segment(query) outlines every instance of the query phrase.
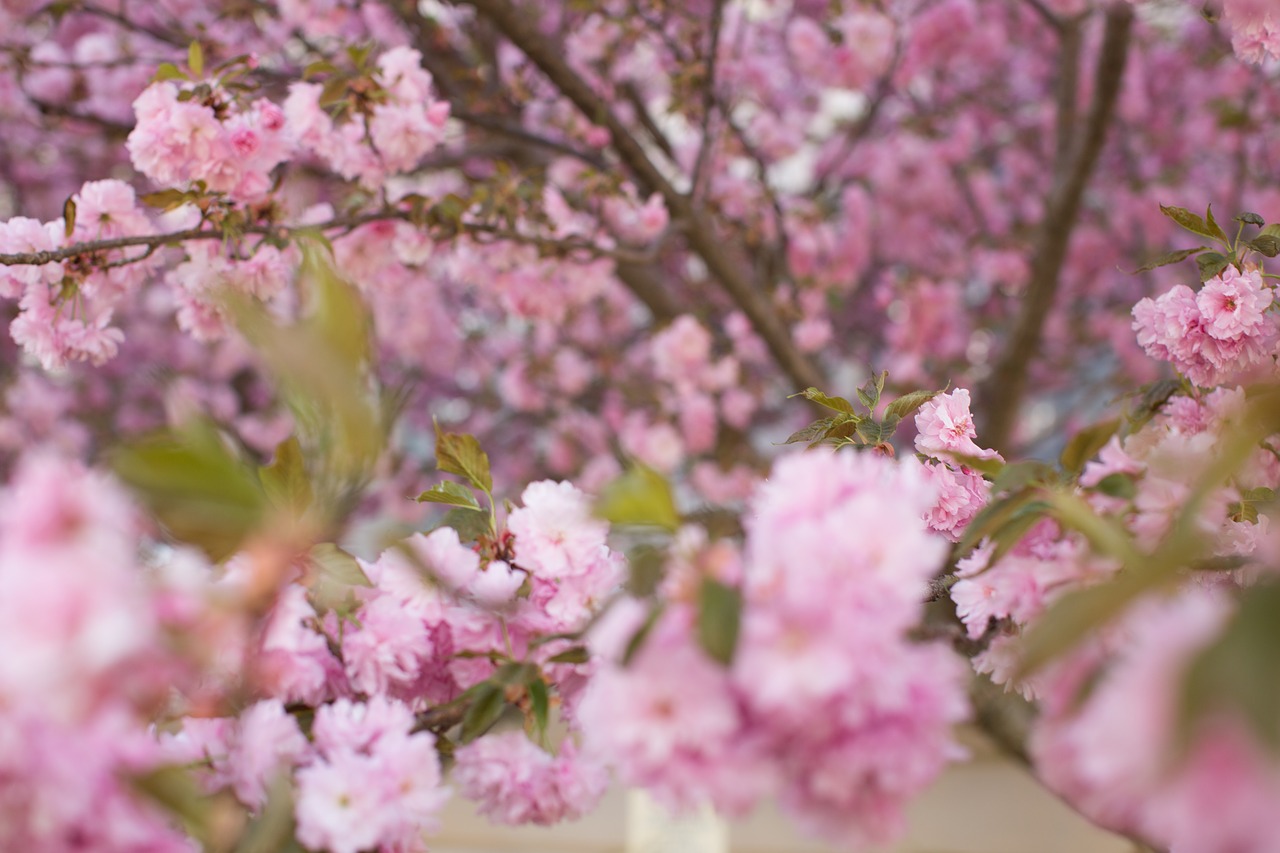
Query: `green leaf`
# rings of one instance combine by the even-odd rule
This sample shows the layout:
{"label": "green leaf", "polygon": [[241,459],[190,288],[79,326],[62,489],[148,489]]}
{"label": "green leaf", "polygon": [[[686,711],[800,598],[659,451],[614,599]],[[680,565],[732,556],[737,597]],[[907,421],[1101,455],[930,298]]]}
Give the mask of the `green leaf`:
{"label": "green leaf", "polygon": [[448,527],[457,531],[460,541],[465,544],[477,541],[480,537],[493,533],[490,514],[484,511],[458,507],[449,511],[440,522],[439,527]]}
{"label": "green leaf", "polygon": [[587,663],[590,658],[589,651],[584,647],[575,647],[555,655],[548,659],[548,663],[582,664]]}
{"label": "green leaf", "polygon": [[1177,726],[1180,742],[1184,747],[1193,740],[1198,723],[1226,711],[1241,715],[1262,742],[1273,749],[1280,749],[1280,657],[1275,653],[1280,646],[1280,586],[1273,582],[1248,589],[1243,593],[1239,609],[1219,638],[1198,654],[1189,667],[1183,683]]}
{"label": "green leaf", "polygon": [[1248,241],[1247,245],[1267,257],[1276,257],[1280,252],[1280,239],[1275,236],[1266,234],[1260,234],[1250,241]]}
{"label": "green leaf", "polygon": [[313,499],[313,493],[301,446],[295,435],[277,445],[272,463],[258,469],[259,479],[269,500],[278,507],[291,510],[298,515],[306,511]]}
{"label": "green leaf", "polygon": [[1201,236],[1213,238],[1218,236],[1201,217],[1184,208],[1173,206],[1160,205],[1161,212],[1185,229]]}
{"label": "green leaf", "polygon": [[1259,214],[1251,212],[1244,212],[1234,218],[1236,221],[1246,224],[1251,224],[1260,227],[1265,226],[1265,220]]}
{"label": "green leaf", "polygon": [[474,436],[468,434],[444,433],[436,423],[436,450],[437,466],[440,470],[460,476],[476,488],[488,494],[492,493],[493,485],[491,475],[489,459]]}
{"label": "green leaf", "polygon": [[1183,261],[1190,257],[1208,249],[1206,245],[1170,252],[1153,259],[1134,270],[1130,274],[1137,274]]}
{"label": "green leaf", "polygon": [[857,425],[864,419],[856,415],[839,414],[833,417],[821,419],[792,434],[783,444],[792,444],[801,442],[808,443],[812,446],[831,440],[848,439],[855,433]]}
{"label": "green leaf", "polygon": [[68,197],[64,203],[63,212],[65,237],[69,239],[71,238],[75,230],[77,214],[77,206],[73,198]]}
{"label": "green leaf", "polygon": [[1137,490],[1133,477],[1121,472],[1115,472],[1103,478],[1094,488],[1105,495],[1118,498],[1131,499],[1135,497]]}
{"label": "green leaf", "polygon": [[189,193],[173,188],[141,195],[139,200],[149,206],[168,211],[185,204],[189,199]]}
{"label": "green leaf", "polygon": [[801,396],[828,409],[845,414],[854,415],[853,405],[846,399],[842,397],[830,396],[813,387],[810,387],[791,397]]}
{"label": "green leaf", "polygon": [[642,464],[635,464],[622,475],[606,486],[596,503],[595,510],[597,515],[616,525],[640,525],[655,526],[673,532],[678,529],[680,522],[671,486],[661,474]]}
{"label": "green leaf", "polygon": [[490,682],[485,682],[477,692],[462,721],[460,733],[460,740],[463,744],[470,743],[490,729],[501,717],[506,708],[505,690]]}
{"label": "green leaf", "polygon": [[1047,515],[1051,505],[1043,501],[1033,501],[1022,505],[998,527],[989,533],[989,538],[995,547],[988,562],[988,567],[993,567],[1020,542],[1024,535],[1028,532]]}
{"label": "green leaf", "polygon": [[176,817],[183,828],[188,834],[207,843],[210,839],[213,815],[212,810],[213,801],[202,789],[189,770],[180,766],[166,765],[132,778],[130,782],[135,790]]}
{"label": "green leaf", "polygon": [[887,377],[887,371],[882,371],[878,374],[874,374],[858,390],[858,396],[860,401],[867,410],[869,415],[873,413],[880,400]]}
{"label": "green leaf", "polygon": [[153,82],[161,82],[171,80],[186,80],[190,79],[188,75],[171,62],[164,62],[159,65],[155,74],[152,79]]}
{"label": "green leaf", "polygon": [[1135,431],[1148,422],[1167,400],[1180,390],[1181,385],[1176,379],[1161,379],[1142,387],[1142,394],[1136,406],[1127,416],[1130,433]]}
{"label": "green leaf", "polygon": [[428,502],[479,510],[480,506],[473,492],[464,486],[452,481],[444,481],[423,492],[415,499],[419,502]]}
{"label": "green leaf", "polygon": [[1199,268],[1201,281],[1205,282],[1220,274],[1229,264],[1228,259],[1220,253],[1210,252],[1198,256],[1196,260]]}
{"label": "green leaf", "polygon": [[645,620],[630,638],[624,650],[620,663],[624,667],[629,665],[641,649],[664,612],[665,604],[662,600],[656,600],[651,606]]}
{"label": "green leaf", "polygon": [[1205,220],[1209,230],[1214,238],[1225,244],[1229,244],[1229,239],[1227,235],[1217,223],[1212,213],[1211,204],[1207,208]]}
{"label": "green leaf", "polygon": [[877,445],[887,441],[892,437],[893,429],[886,429],[885,424],[869,419],[859,421],[856,427],[856,434],[868,445]]}
{"label": "green leaf", "polygon": [[309,589],[309,599],[320,616],[332,611],[347,619],[359,609],[360,602],[355,593],[355,587],[373,587],[371,583],[353,556],[331,543],[320,543],[310,550],[307,557],[308,571],[306,583]]}
{"label": "green leaf", "polygon": [[539,736],[546,732],[549,720],[549,699],[547,683],[541,678],[537,678],[528,687],[528,692],[533,721]]}
{"label": "green leaf", "polygon": [[1269,225],[1262,229],[1261,235],[1280,238],[1280,223]]}
{"label": "green leaf", "polygon": [[304,853],[295,838],[294,804],[289,776],[281,772],[270,785],[266,804],[249,823],[234,849],[234,853]]}
{"label": "green leaf", "polygon": [[916,390],[898,398],[888,405],[885,413],[886,417],[897,415],[901,420],[911,415],[927,402],[937,396],[941,392],[933,391]]}
{"label": "green leaf", "polygon": [[700,645],[712,659],[726,666],[732,662],[740,629],[742,605],[742,595],[738,588],[723,583],[713,578],[705,578],[701,584],[699,596],[698,635]]}
{"label": "green leaf", "polygon": [[259,526],[266,503],[266,497],[254,472],[227,448],[214,426],[206,422],[197,422],[180,432],[167,432],[118,449],[110,457],[111,466],[119,477],[136,493],[156,518],[175,539],[199,547],[215,562],[220,562],[236,552],[246,537]]}
{"label": "green leaf", "polygon": [[1056,472],[1050,464],[1036,460],[1025,460],[1006,464],[992,480],[992,491],[997,494],[1015,492],[1019,491],[1033,484],[1041,485],[1054,481]]}
{"label": "green leaf", "polygon": [[632,549],[628,555],[629,577],[626,588],[633,597],[642,598],[653,595],[657,590],[664,576],[666,557],[664,550],[644,543]]}
{"label": "green leaf", "polygon": [[957,548],[958,554],[965,554],[977,546],[980,542],[1010,522],[1017,513],[1029,504],[1038,499],[1035,489],[1027,489],[1004,498],[994,500],[977,513],[967,526]]}
{"label": "green leaf", "polygon": [[998,458],[987,458],[955,453],[947,453],[948,457],[957,463],[980,473],[989,478],[993,478],[999,475],[1007,464]]}
{"label": "green leaf", "polygon": [[204,59],[202,47],[198,41],[192,41],[189,46],[188,55],[188,66],[194,76],[198,78],[203,76],[204,68]]}
{"label": "green leaf", "polygon": [[518,662],[508,662],[497,668],[491,678],[494,683],[503,686],[525,687],[535,679],[539,677],[538,669],[534,664]]}
{"label": "green leaf", "polygon": [[1089,426],[1077,432],[1068,442],[1061,453],[1060,462],[1063,468],[1071,474],[1079,474],[1087,462],[1095,457],[1116,433],[1120,429],[1121,422],[1119,418],[1112,418]]}

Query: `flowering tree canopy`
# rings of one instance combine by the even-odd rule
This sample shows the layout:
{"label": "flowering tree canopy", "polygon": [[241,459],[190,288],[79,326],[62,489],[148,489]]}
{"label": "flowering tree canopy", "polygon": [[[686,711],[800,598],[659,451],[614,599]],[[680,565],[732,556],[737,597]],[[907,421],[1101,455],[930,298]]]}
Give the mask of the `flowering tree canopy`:
{"label": "flowering tree canopy", "polygon": [[495,823],[547,825],[591,811],[612,779],[647,789],[676,811],[706,804],[733,816],[775,799],[803,830],[858,850],[897,838],[907,803],[963,754],[955,727],[976,724],[1089,819],[1161,851],[1280,851],[1280,538],[1269,528],[1280,486],[1280,323],[1269,261],[1280,254],[1280,8],[1264,0],[899,0],[218,0],[6,0],[0,4],[0,302],[6,312],[0,455],[0,847],[36,851],[426,851],[444,801],[462,795]]}

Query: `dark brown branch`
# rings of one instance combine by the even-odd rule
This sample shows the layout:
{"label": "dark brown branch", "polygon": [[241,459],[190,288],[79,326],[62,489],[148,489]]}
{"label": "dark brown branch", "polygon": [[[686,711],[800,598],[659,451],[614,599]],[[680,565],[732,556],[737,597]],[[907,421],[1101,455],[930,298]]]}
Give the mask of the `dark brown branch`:
{"label": "dark brown branch", "polygon": [[1029,370],[1038,355],[1044,324],[1055,301],[1072,231],[1078,218],[1083,194],[1103,147],[1123,77],[1134,13],[1129,4],[1116,4],[1106,12],[1104,37],[1095,69],[1094,96],[1084,131],[1074,146],[1068,167],[1061,176],[1056,176],[1037,238],[1029,281],[1014,329],[980,395],[985,418],[980,434],[989,446],[1008,452],[1011,435],[1026,388]]}
{"label": "dark brown branch", "polygon": [[[159,247],[192,241],[221,240],[239,236],[263,236],[284,239],[306,233],[336,231],[346,233],[368,223],[393,220],[410,221],[411,215],[408,211],[383,210],[306,226],[264,225],[250,225],[237,229],[234,233],[215,227],[202,227],[159,234],[131,236],[83,242],[52,250],[21,253],[0,253],[0,266],[42,265],[115,250],[146,246],[149,256]],[[580,253],[593,258],[608,257],[622,264],[637,265],[651,262],[652,258],[646,253],[607,249],[579,239],[565,240],[526,234],[485,223],[462,222],[457,225],[459,231],[478,240],[508,241],[534,246],[555,254],[569,256]]]}
{"label": "dark brown branch", "polygon": [[691,249],[702,258],[713,278],[745,314],[791,382],[798,387],[823,384],[823,375],[815,364],[796,348],[786,328],[761,290],[734,260],[707,215],[676,188],[649,158],[643,148],[601,96],[568,65],[562,49],[547,40],[535,27],[530,17],[521,12],[508,0],[454,0],[460,4],[471,6],[513,43],[582,114],[609,131],[614,148],[641,185],[660,192],[673,218],[682,220],[687,226],[686,236]]}
{"label": "dark brown branch", "polygon": [[1083,35],[1082,20],[1072,20],[1062,23],[1060,31],[1060,60],[1055,92],[1056,107],[1055,176],[1065,175],[1073,151],[1078,117],[1078,94],[1080,63]]}

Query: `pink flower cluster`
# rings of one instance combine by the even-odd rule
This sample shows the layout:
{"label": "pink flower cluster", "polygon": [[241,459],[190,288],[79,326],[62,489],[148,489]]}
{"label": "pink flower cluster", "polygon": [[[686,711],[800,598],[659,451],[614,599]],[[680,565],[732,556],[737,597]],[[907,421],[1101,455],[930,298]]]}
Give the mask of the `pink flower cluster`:
{"label": "pink flower cluster", "polygon": [[967,389],[959,389],[953,392],[938,395],[923,405],[914,417],[917,430],[915,445],[918,452],[935,459],[925,470],[937,493],[936,501],[924,516],[929,529],[943,534],[953,541],[958,541],[970,521],[986,505],[990,491],[989,484],[980,474],[954,459],[955,456],[982,459],[1000,459],[999,454],[992,450],[979,447],[975,442],[976,430],[970,410],[970,396]]}
{"label": "pink flower cluster", "polygon": [[1247,62],[1260,63],[1266,60],[1280,59],[1280,11],[1268,0],[1223,0],[1224,19],[1231,29],[1233,48],[1238,56]]}
{"label": "pink flower cluster", "polygon": [[369,188],[377,188],[388,176],[412,170],[422,158],[440,145],[449,111],[448,102],[433,98],[431,75],[421,67],[421,53],[405,46],[386,51],[378,60],[377,81],[384,96],[367,114],[358,114],[338,125],[319,103],[323,85],[316,83],[293,83],[284,107],[289,129],[303,147],[315,153],[346,179],[358,179]]}
{"label": "pink flower cluster", "polygon": [[1178,285],[1156,299],[1144,298],[1133,307],[1133,326],[1141,346],[1151,357],[1170,362],[1196,385],[1210,387],[1230,380],[1259,365],[1271,364],[1279,334],[1274,320],[1265,315],[1273,301],[1273,293],[1257,270],[1242,271],[1229,267],[1207,283],[1198,293],[1183,285]]}
{"label": "pink flower cluster", "polygon": [[[235,201],[255,201],[265,196],[272,186],[271,171],[293,155],[294,144],[281,107],[263,98],[241,109],[225,91],[215,87],[204,100],[188,97],[194,88],[164,81],[152,84],[135,101],[136,124],[126,143],[135,168],[162,187],[179,187],[201,181],[213,192],[223,193]],[[181,100],[184,91],[189,99]]]}
{"label": "pink flower cluster", "polygon": [[147,729],[150,718],[164,705],[170,690],[188,683],[189,664],[178,656],[168,631],[199,602],[157,573],[144,573],[138,551],[141,528],[127,497],[107,478],[50,456],[34,454],[25,459],[0,498],[0,643],[13,652],[0,659],[0,849],[50,851],[143,849],[157,851],[188,851],[189,844],[158,810],[136,798],[128,779],[151,772],[164,758]]}
{"label": "pink flower cluster", "polygon": [[724,669],[704,654],[695,641],[695,608],[688,604],[670,605],[628,667],[615,662],[645,613],[637,602],[611,613],[595,635],[595,649],[607,662],[593,679],[578,713],[588,744],[610,759],[627,783],[649,787],[670,804],[683,807],[707,800],[728,813],[744,813],[764,796],[778,795],[785,809],[809,830],[854,845],[886,843],[901,833],[903,804],[922,790],[959,751],[950,728],[967,716],[963,665],[943,643],[912,643],[906,636],[919,618],[929,579],[945,559],[946,543],[926,530],[921,519],[936,497],[919,465],[867,454],[813,452],[783,458],[755,497],[742,565],[722,552],[702,563],[723,583],[741,576],[745,607],[733,666]]}
{"label": "pink flower cluster", "polygon": [[[47,369],[61,368],[74,361],[89,361],[98,366],[115,356],[124,334],[111,324],[116,303],[139,284],[149,265],[145,261],[106,269],[105,264],[138,257],[145,250],[138,248],[101,252],[102,268],[84,272],[69,271],[59,263],[0,268],[0,296],[18,300],[20,311],[10,327],[12,338]],[[82,241],[142,235],[152,232],[151,224],[139,208],[133,188],[118,180],[87,182],[71,199],[77,213],[75,225],[68,236],[63,218],[46,223],[20,216],[0,223],[0,252],[20,253],[49,251]]]}
{"label": "pink flower cluster", "polygon": [[544,826],[579,818],[595,808],[607,787],[608,778],[603,766],[591,759],[580,755],[572,740],[563,741],[557,755],[549,754],[533,743],[522,732],[514,731],[484,737],[457,750],[455,766],[449,775],[463,796],[479,803],[481,814],[496,823],[510,825],[533,824]]}
{"label": "pink flower cluster", "polygon": [[[1280,824],[1275,819],[1274,805],[1280,797],[1280,764],[1238,716],[1223,713],[1202,721],[1185,752],[1177,752],[1177,710],[1185,701],[1181,688],[1188,665],[1221,631],[1233,607],[1225,590],[1191,585],[1172,598],[1147,600],[1136,606],[1112,632],[1108,643],[1097,642],[1055,665],[1046,675],[1042,711],[1031,746],[1043,779],[1093,820],[1176,852],[1219,853],[1280,850]],[[1093,687],[1085,693],[1085,680],[1093,680]]]}

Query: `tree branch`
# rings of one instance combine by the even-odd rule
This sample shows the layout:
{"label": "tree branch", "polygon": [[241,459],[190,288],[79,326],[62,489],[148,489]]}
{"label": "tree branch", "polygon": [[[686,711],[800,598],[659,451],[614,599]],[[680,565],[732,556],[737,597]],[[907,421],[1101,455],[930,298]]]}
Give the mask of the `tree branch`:
{"label": "tree branch", "polygon": [[1072,231],[1077,221],[1083,194],[1103,147],[1123,77],[1134,13],[1130,4],[1116,4],[1106,12],[1104,38],[1095,69],[1094,96],[1087,123],[1064,173],[1056,177],[1039,231],[1024,301],[1013,331],[990,377],[983,385],[981,397],[985,419],[980,433],[990,447],[1008,452],[1012,432],[1026,388],[1029,369],[1038,355],[1043,327],[1056,297]]}
{"label": "tree branch", "polygon": [[[339,218],[315,225],[293,226],[274,224],[252,224],[230,231],[215,227],[202,227],[158,234],[130,236],[81,242],[57,249],[22,253],[0,253],[0,266],[44,265],[114,250],[146,246],[149,256],[159,247],[194,241],[218,240],[251,235],[285,239],[309,232],[334,230],[349,232],[363,225],[381,221],[412,221],[409,211],[383,210],[354,216]],[[465,222],[456,223],[458,231],[479,240],[507,241],[534,246],[556,254],[567,255],[582,253],[594,258],[607,257],[623,265],[635,266],[648,263],[653,259],[644,253],[604,248],[580,239],[563,240],[518,232],[487,223]],[[146,256],[130,259],[135,262]],[[121,266],[120,261],[111,266]]]}
{"label": "tree branch", "polygon": [[487,19],[543,73],[551,83],[589,119],[607,129],[620,158],[642,184],[660,193],[673,217],[683,220],[687,225],[686,235],[690,248],[702,258],[712,276],[747,317],[789,379],[799,387],[823,384],[822,372],[794,344],[788,331],[758,287],[726,251],[725,242],[705,213],[675,188],[650,159],[642,147],[603,98],[569,66],[560,47],[552,44],[536,29],[530,17],[522,13],[508,0],[453,0],[460,4],[470,6]]}

